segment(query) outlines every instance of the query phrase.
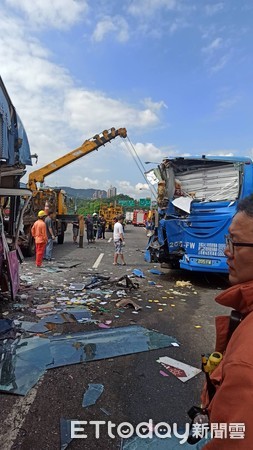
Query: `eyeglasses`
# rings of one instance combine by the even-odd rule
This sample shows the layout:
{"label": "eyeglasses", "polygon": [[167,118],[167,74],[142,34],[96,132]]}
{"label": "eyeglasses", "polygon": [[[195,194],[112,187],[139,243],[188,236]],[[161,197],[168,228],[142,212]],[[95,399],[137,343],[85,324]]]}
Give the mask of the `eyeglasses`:
{"label": "eyeglasses", "polygon": [[253,243],[241,243],[233,242],[232,238],[228,235],[225,235],[225,241],[226,247],[230,248],[229,249],[229,251],[233,256],[234,254],[234,247],[253,247]]}

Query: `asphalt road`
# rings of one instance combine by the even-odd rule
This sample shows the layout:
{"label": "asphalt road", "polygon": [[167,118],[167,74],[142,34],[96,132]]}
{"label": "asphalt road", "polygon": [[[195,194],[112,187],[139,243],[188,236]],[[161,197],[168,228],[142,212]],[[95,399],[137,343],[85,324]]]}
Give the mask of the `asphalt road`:
{"label": "asphalt road", "polygon": [[[46,302],[52,300],[57,289],[65,289],[70,282],[83,283],[83,277],[96,273],[109,276],[111,280],[130,273],[136,268],[143,271],[145,278],[134,279],[139,283],[139,287],[130,294],[131,298],[142,307],[138,314],[133,314],[133,307],[119,312],[114,302],[109,300],[105,307],[108,311],[96,311],[92,317],[103,323],[107,320],[112,320],[111,327],[138,325],[175,337],[180,344],[180,347],[170,347],[80,364],[71,365],[49,370],[44,375],[25,397],[0,393],[1,408],[0,449],[41,450],[60,450],[60,422],[62,418],[71,420],[106,421],[100,431],[100,439],[95,438],[94,426],[88,424],[85,430],[88,437],[84,439],[75,439],[68,445],[68,449],[120,449],[120,439],[117,435],[114,439],[108,436],[107,421],[117,424],[127,421],[135,427],[138,423],[152,419],[155,424],[159,422],[176,423],[183,427],[188,420],[187,411],[194,404],[199,404],[199,396],[204,377],[202,373],[184,383],[170,373],[166,378],[160,374],[161,366],[156,361],[159,357],[167,356],[199,368],[201,364],[201,353],[213,351],[215,340],[214,315],[222,314],[226,311],[214,302],[214,298],[220,291],[228,286],[226,278],[163,269],[157,264],[149,264],[144,261],[143,254],[147,240],[145,230],[128,225],[126,229],[125,266],[113,266],[113,252],[112,233],[106,233],[106,239],[88,245],[85,240],[83,249],[72,243],[71,228],[66,234],[65,244],[53,246],[55,260],[44,267],[56,267],[61,263],[80,263],[76,266],[61,272],[50,272],[36,268],[34,258],[27,258],[22,265],[21,274],[33,279],[32,285],[28,288],[24,280],[20,291],[28,296],[27,301],[29,305]],[[82,407],[83,394],[90,383],[104,384],[104,392],[95,404],[87,408]],[[12,303],[2,302],[1,312],[9,311],[7,317],[18,319],[22,317],[28,320],[38,320],[30,310],[14,311]],[[191,287],[176,287],[177,280],[191,282]],[[85,325],[83,331],[99,329],[97,324]],[[150,268],[160,269],[164,274],[158,275],[149,273]],[[150,285],[149,281],[154,281],[156,285]]]}

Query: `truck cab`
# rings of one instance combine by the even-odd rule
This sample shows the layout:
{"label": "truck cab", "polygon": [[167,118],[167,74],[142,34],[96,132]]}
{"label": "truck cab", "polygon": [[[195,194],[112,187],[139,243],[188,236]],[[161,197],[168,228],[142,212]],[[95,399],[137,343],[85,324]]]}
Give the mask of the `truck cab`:
{"label": "truck cab", "polygon": [[227,273],[226,257],[224,256],[225,242],[225,236],[236,210],[239,200],[253,193],[253,164],[251,159],[246,157],[208,157],[204,155],[199,158],[173,158],[163,160],[156,173],[159,178],[157,204],[158,202],[159,221],[155,233],[149,240],[145,256],[146,261],[157,261],[168,264],[168,266],[193,271]]}

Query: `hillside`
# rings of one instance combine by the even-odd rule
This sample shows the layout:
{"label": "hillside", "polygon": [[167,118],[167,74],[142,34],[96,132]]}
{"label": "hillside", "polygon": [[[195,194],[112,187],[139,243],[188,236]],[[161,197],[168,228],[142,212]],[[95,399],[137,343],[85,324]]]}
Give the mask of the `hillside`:
{"label": "hillside", "polygon": [[[60,186],[60,188],[64,190],[70,198],[71,197],[72,197],[80,199],[92,199],[95,192],[98,191],[97,189],[77,189],[65,186]],[[102,198],[106,198],[106,191],[100,189],[99,192],[102,192]]]}
{"label": "hillside", "polygon": [[[64,190],[70,198],[71,197],[81,199],[93,199],[93,194],[98,191],[101,193],[101,198],[106,198],[107,194],[105,190],[89,189],[77,189],[65,186],[56,186],[58,187],[53,187],[53,189],[55,188],[59,189],[59,188]],[[21,188],[25,188],[27,184],[20,182],[20,186]]]}

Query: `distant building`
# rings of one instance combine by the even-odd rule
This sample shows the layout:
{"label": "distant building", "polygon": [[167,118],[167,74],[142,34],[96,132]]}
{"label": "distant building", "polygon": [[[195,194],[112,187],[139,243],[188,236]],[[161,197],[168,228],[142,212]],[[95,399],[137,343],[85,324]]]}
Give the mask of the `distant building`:
{"label": "distant building", "polygon": [[117,195],[117,191],[116,187],[112,187],[112,186],[108,189],[107,194],[107,198],[115,197]]}
{"label": "distant building", "polygon": [[104,191],[100,190],[95,190],[93,194],[92,198],[95,199],[103,198],[104,196]]}

